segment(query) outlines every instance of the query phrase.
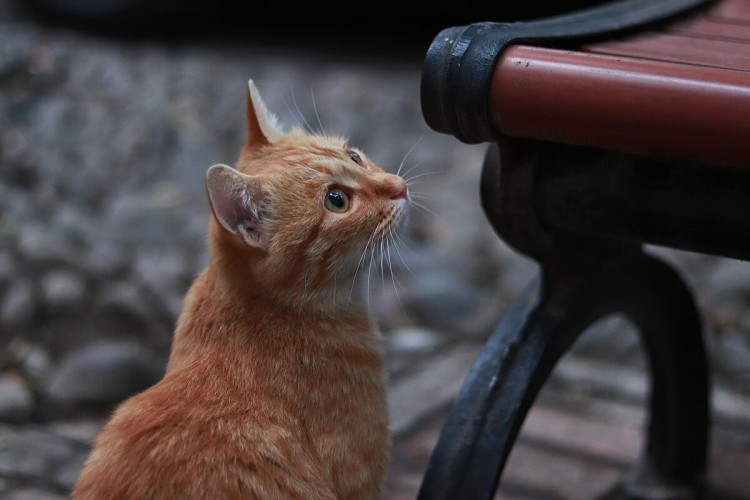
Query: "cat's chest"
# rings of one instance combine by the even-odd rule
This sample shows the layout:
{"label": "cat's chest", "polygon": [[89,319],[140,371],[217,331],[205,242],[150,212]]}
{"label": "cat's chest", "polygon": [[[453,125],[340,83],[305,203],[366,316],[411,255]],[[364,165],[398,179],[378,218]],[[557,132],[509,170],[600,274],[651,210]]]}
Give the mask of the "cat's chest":
{"label": "cat's chest", "polygon": [[346,402],[340,400],[326,404],[315,405],[315,418],[308,414],[307,423],[308,436],[320,463],[327,472],[340,498],[374,498],[379,488],[379,479],[387,466],[390,444],[385,385],[381,377],[379,382],[370,382],[358,381],[352,384]]}

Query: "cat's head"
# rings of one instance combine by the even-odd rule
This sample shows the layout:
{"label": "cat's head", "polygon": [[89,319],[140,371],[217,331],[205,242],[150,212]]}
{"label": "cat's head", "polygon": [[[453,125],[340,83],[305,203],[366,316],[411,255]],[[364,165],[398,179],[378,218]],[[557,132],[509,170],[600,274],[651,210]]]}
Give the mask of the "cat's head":
{"label": "cat's head", "polygon": [[213,215],[211,236],[214,258],[223,260],[223,267],[235,273],[238,280],[251,279],[255,285],[261,284],[267,293],[302,303],[335,299],[343,293],[349,293],[358,269],[366,265],[391,240],[404,217],[409,196],[406,183],[401,177],[386,172],[341,138],[308,133],[299,128],[284,132],[261,98],[254,84],[250,81],[247,105],[247,139],[235,168],[224,165],[213,165],[207,172],[206,183]]}

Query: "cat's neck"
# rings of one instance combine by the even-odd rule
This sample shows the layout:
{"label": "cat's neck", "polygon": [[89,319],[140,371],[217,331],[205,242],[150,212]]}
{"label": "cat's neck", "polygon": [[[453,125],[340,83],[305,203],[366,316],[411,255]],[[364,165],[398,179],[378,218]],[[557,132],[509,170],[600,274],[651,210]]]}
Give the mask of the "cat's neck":
{"label": "cat's neck", "polygon": [[186,296],[182,313],[177,323],[168,368],[169,372],[192,361],[209,357],[218,359],[265,345],[280,346],[280,338],[286,338],[297,345],[301,342],[307,344],[304,335],[315,338],[321,346],[350,341],[349,335],[336,336],[342,325],[346,325],[346,330],[368,333],[373,330],[372,321],[366,308],[352,304],[334,310],[282,300],[267,291],[248,274],[228,273],[221,260],[214,260],[196,280]]}

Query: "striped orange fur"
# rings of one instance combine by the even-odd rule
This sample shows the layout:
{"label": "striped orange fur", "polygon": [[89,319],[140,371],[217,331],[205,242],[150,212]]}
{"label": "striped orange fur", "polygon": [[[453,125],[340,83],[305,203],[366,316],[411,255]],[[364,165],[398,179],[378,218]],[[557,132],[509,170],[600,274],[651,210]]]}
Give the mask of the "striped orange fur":
{"label": "striped orange fur", "polygon": [[383,351],[376,328],[352,283],[357,273],[382,240],[393,235],[405,211],[408,196],[404,179],[385,172],[340,138],[309,134],[302,130],[281,131],[251,82],[248,103],[248,138],[235,168],[219,165],[210,168],[205,180],[213,214],[209,225],[210,263],[189,289],[176,328],[166,376],[156,385],[123,403],[101,431],[72,495],[79,499],[376,499],[388,461],[389,445]]}

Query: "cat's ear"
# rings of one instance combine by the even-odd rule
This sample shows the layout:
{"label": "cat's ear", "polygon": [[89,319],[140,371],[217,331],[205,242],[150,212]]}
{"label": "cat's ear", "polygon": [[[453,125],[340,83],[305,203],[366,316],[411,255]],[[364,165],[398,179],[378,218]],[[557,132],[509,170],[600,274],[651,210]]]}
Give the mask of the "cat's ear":
{"label": "cat's ear", "polygon": [[260,180],[257,176],[248,176],[226,165],[219,164],[209,168],[206,175],[206,185],[212,210],[218,222],[224,229],[241,239],[250,246],[261,249],[266,249],[268,242],[268,235],[265,229],[262,206],[265,195]]}
{"label": "cat's ear", "polygon": [[246,116],[247,122],[247,141],[245,147],[249,149],[276,142],[283,133],[276,117],[267,108],[257,88],[251,79],[248,83],[247,112]]}

